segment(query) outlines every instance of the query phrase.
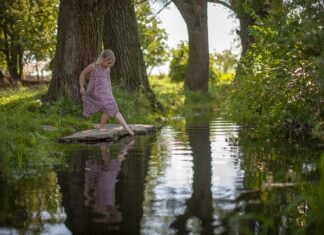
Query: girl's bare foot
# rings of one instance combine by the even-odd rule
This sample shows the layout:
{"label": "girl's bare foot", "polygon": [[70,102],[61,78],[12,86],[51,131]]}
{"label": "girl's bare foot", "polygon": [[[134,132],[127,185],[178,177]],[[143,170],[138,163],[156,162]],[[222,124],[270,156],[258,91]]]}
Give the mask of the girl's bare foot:
{"label": "girl's bare foot", "polygon": [[133,130],[128,127],[127,129],[123,128],[125,130],[132,136],[136,135],[135,134]]}
{"label": "girl's bare foot", "polygon": [[129,128],[128,133],[132,136],[136,135],[135,134],[134,131]]}
{"label": "girl's bare foot", "polygon": [[104,125],[101,125],[101,123],[98,127],[99,131],[106,131],[107,130]]}

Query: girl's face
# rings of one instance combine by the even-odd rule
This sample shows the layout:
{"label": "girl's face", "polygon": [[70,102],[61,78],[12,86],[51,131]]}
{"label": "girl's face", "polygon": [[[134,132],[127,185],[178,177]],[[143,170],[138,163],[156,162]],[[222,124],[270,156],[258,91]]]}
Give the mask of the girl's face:
{"label": "girl's face", "polygon": [[113,59],[109,58],[107,59],[102,60],[101,65],[102,67],[106,68],[112,65]]}

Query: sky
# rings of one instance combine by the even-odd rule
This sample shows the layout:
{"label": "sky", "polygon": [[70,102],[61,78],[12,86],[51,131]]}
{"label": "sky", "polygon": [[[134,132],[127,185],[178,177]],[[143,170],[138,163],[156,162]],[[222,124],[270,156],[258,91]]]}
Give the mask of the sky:
{"label": "sky", "polygon": [[[210,52],[221,52],[226,49],[230,49],[236,54],[240,54],[240,46],[237,34],[236,34],[235,30],[239,28],[239,24],[238,20],[230,16],[231,14],[230,10],[218,4],[208,3],[208,19],[209,41],[209,48]],[[168,44],[170,48],[173,48],[182,41],[188,41],[188,35],[186,25],[183,19],[178,10],[172,2],[169,7],[165,9],[156,16],[161,20],[162,26],[166,31],[168,35]],[[154,70],[153,73],[157,74],[161,72],[167,72],[169,66],[167,65],[161,67]],[[161,7],[161,5],[157,5],[153,5],[153,9],[156,13]]]}

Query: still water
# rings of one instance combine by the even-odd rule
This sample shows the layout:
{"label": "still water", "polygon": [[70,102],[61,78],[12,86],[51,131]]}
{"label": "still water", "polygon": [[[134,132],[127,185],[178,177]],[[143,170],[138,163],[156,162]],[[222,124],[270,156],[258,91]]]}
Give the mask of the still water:
{"label": "still water", "polygon": [[[320,177],[319,165],[320,155],[313,146],[305,143],[301,144],[281,142],[276,143],[272,140],[249,140],[240,134],[240,127],[229,121],[209,116],[198,116],[192,119],[182,119],[169,123],[156,133],[148,136],[137,136],[113,145],[99,144],[74,146],[68,154],[65,167],[51,170],[45,175],[12,183],[4,179],[0,180],[1,191],[0,196],[0,234],[53,234],[57,235],[80,234],[197,234],[293,234],[297,231],[303,231],[306,215],[313,209],[309,207],[308,198],[314,198],[316,193],[312,190],[317,187]],[[314,197],[310,197],[310,191]]]}

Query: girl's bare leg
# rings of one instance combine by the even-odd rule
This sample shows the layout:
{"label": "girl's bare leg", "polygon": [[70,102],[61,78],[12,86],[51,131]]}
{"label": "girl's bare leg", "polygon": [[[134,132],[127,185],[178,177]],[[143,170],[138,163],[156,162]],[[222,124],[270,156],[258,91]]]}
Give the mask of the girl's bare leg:
{"label": "girl's bare leg", "polygon": [[99,128],[102,129],[104,128],[109,116],[107,113],[103,113],[101,117]]}
{"label": "girl's bare leg", "polygon": [[124,129],[126,129],[131,136],[134,136],[134,134],[133,130],[131,130],[123,117],[120,112],[117,112],[117,114],[115,116],[119,123],[122,125]]}

